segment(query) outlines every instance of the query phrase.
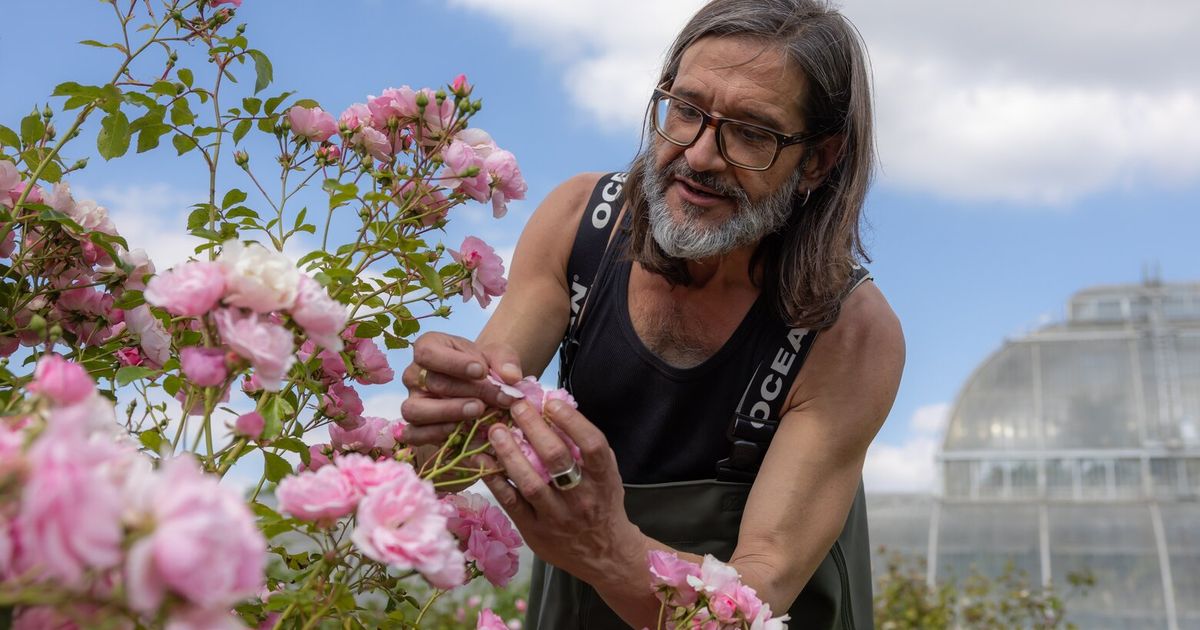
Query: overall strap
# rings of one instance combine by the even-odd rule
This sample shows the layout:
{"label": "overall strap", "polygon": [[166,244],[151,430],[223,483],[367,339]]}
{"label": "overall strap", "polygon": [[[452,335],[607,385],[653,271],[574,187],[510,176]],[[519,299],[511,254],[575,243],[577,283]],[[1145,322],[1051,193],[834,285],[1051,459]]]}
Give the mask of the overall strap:
{"label": "overall strap", "polygon": [[614,172],[600,177],[588,201],[576,235],[567,265],[567,276],[570,288],[570,319],[559,352],[559,387],[570,387],[569,376],[571,367],[579,346],[579,331],[590,290],[599,274],[618,215],[624,201],[624,184],[628,173]]}
{"label": "overall strap", "polygon": [[[819,331],[805,328],[789,328],[775,347],[775,351],[766,354],[753,372],[735,411],[727,431],[731,446],[730,456],[717,462],[717,480],[744,483],[753,482],[781,420],[781,408],[788,392],[806,358]],[[854,265],[846,296],[872,276],[864,267]]]}

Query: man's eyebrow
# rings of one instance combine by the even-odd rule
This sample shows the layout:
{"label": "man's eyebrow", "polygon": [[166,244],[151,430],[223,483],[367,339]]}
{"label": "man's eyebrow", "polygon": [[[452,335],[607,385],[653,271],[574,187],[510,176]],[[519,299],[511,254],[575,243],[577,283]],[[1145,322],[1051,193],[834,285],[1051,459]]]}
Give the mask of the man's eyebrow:
{"label": "man's eyebrow", "polygon": [[[729,112],[735,115],[727,117],[764,126],[777,131],[781,130],[784,126],[780,121],[769,115],[751,110],[740,109],[735,112]],[[686,88],[676,88],[672,87],[669,91],[675,95],[694,103],[702,99],[702,95],[697,91]]]}

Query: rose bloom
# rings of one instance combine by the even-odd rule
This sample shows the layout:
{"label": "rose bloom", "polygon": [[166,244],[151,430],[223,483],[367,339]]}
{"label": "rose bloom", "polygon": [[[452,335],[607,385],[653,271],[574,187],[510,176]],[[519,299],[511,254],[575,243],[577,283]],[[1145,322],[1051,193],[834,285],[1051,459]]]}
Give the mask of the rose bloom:
{"label": "rose bloom", "polygon": [[372,339],[363,338],[356,341],[354,347],[353,364],[357,373],[354,379],[361,384],[385,384],[394,380],[394,371],[390,366],[386,356]]}
{"label": "rose bloom", "polygon": [[161,321],[156,318],[145,304],[132,309],[125,311],[125,320],[128,330],[137,336],[141,347],[145,352],[144,358],[156,367],[162,367],[170,358],[171,337],[167,332]]}
{"label": "rose bloom", "polygon": [[354,451],[366,453],[376,449],[391,451],[395,446],[395,441],[392,435],[390,423],[384,418],[364,416],[356,426],[345,428],[338,424],[329,425],[329,434],[333,448],[339,451]]}
{"label": "rose bloom", "polygon": [[316,281],[301,273],[297,298],[291,310],[292,317],[305,331],[314,342],[335,352],[342,351],[343,343],[340,334],[345,327],[348,317],[346,307],[331,298],[325,288]]}
{"label": "rose bloom", "polygon": [[506,289],[507,282],[503,275],[504,271],[503,261],[495,252],[493,248],[477,237],[467,236],[458,251],[450,250],[452,258],[461,264],[470,275],[462,283],[463,302],[469,301],[473,296],[483,308],[489,305],[492,297],[502,295]]}
{"label": "rose bloom", "polygon": [[27,388],[30,392],[40,394],[57,405],[72,405],[83,401],[92,396],[96,391],[94,383],[82,366],[71,362],[56,354],[46,354],[39,359],[34,374],[34,378]]}
{"label": "rose bloom", "polygon": [[330,385],[322,399],[320,410],[327,416],[333,419],[340,424],[347,425],[351,428],[359,426],[364,408],[361,399],[356,390],[349,386],[339,382]]}
{"label": "rose bloom", "polygon": [[401,571],[417,570],[436,588],[451,588],[461,585],[466,578],[465,559],[453,537],[446,528],[447,518],[430,482],[420,479],[409,465],[401,465],[400,475],[388,483],[373,489],[359,503],[356,526],[350,538],[365,556]]}
{"label": "rose bloom", "polygon": [[280,382],[295,361],[293,336],[291,332],[279,325],[266,321],[252,313],[243,315],[236,309],[220,309],[214,315],[222,342],[251,363],[264,390],[274,392],[279,390]]}
{"label": "rose bloom", "polygon": [[255,440],[259,439],[265,427],[265,420],[259,412],[253,411],[239,416],[236,420],[234,426],[234,434]]}
{"label": "rose bloom", "polygon": [[239,601],[254,595],[263,587],[266,561],[266,543],[249,508],[234,489],[220,484],[218,478],[202,473],[192,456],[182,456],[167,461],[156,476],[149,493],[147,520],[153,524],[153,532],[135,542],[128,552],[125,569],[126,585],[130,606],[147,614],[158,609],[169,591],[204,610],[228,609]]}
{"label": "rose bloom", "polygon": [[361,147],[365,151],[374,158],[381,161],[386,161],[392,156],[392,147],[387,135],[371,127],[363,126],[351,137],[351,143],[355,146]]}
{"label": "rose bloom", "polygon": [[368,493],[374,489],[387,484],[397,479],[404,479],[412,470],[411,466],[391,459],[374,460],[364,455],[352,453],[337,457],[334,463],[337,468],[346,479],[363,494]]}
{"label": "rose bloom", "polygon": [[519,565],[518,550],[524,543],[503,511],[478,494],[466,492],[455,495],[450,495],[442,500],[456,510],[448,521],[448,528],[460,541],[460,546],[466,553],[466,558],[473,561],[489,582],[500,587],[505,586],[516,573]]}
{"label": "rose bloom", "polygon": [[651,550],[648,554],[648,563],[652,578],[650,583],[657,589],[663,588],[672,590],[672,595],[664,601],[673,606],[690,606],[697,601],[698,595],[695,589],[688,583],[688,577],[700,577],[700,567],[695,563],[681,559],[674,553],[657,550]]}
{"label": "rose bloom", "polygon": [[240,7],[243,0],[210,0],[210,6],[219,6],[225,4],[229,4],[235,7]]}
{"label": "rose bloom", "polygon": [[[491,194],[484,162],[470,146],[459,140],[454,140],[442,152],[444,167],[442,184],[477,201],[486,201]],[[471,169],[475,169],[475,175],[468,174]]]}
{"label": "rose bloom", "polygon": [[527,191],[527,185],[517,164],[515,156],[511,152],[504,150],[498,150],[490,153],[484,161],[483,167],[488,173],[491,179],[493,212],[495,218],[503,217],[507,211],[507,201],[524,199]]}
{"label": "rose bloom", "polygon": [[304,472],[289,476],[281,480],[276,490],[280,510],[297,518],[327,525],[341,517],[349,515],[355,510],[363,493],[335,466],[323,466],[319,470]]}
{"label": "rose bloom", "polygon": [[484,609],[480,611],[478,616],[476,630],[509,630],[503,619],[489,609]]}
{"label": "rose bloom", "polygon": [[7,232],[0,240],[0,258],[9,258],[15,250],[16,236],[15,226],[10,224],[7,228]]}
{"label": "rose bloom", "polygon": [[349,131],[355,131],[365,124],[371,124],[372,120],[372,115],[367,105],[363,103],[356,103],[351,105],[341,113],[338,120],[339,126],[343,126]]}
{"label": "rose bloom", "polygon": [[376,129],[383,130],[388,128],[390,120],[402,121],[415,118],[419,112],[416,102],[416,92],[410,87],[405,85],[399,88],[388,88],[383,91],[380,96],[369,96],[366,105],[371,115],[372,123]]}
{"label": "rose bloom", "polygon": [[307,470],[314,471],[319,469],[332,463],[330,458],[333,454],[332,448],[330,444],[317,444],[309,446],[309,463],[306,465],[301,461],[297,468],[298,473]]}
{"label": "rose bloom", "polygon": [[226,290],[225,268],[217,263],[205,261],[189,261],[152,278],[147,285],[144,294],[147,303],[163,308],[174,316],[199,317],[211,311],[217,304]]}
{"label": "rose bloom", "polygon": [[225,270],[227,286],[226,303],[250,309],[262,313],[291,308],[298,294],[301,274],[289,258],[281,253],[267,248],[257,243],[245,245],[234,238],[225,242],[218,260]]}
{"label": "rose bloom", "polygon": [[193,384],[203,387],[213,387],[223,384],[228,374],[225,358],[225,353],[222,349],[193,346],[181,348],[180,355],[181,368],[184,374]]}
{"label": "rose bloom", "polygon": [[297,105],[288,110],[287,115],[293,134],[299,137],[303,137],[315,142],[323,142],[338,132],[338,125],[333,116],[319,107],[308,108]]}

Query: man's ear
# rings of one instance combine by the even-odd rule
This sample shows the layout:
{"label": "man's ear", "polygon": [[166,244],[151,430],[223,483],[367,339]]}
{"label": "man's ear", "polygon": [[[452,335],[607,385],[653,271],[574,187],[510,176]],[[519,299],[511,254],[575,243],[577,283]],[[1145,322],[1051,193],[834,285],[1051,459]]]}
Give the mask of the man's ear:
{"label": "man's ear", "polygon": [[820,186],[843,153],[845,145],[845,134],[840,133],[829,136],[810,146],[802,164],[803,176],[798,184],[799,193],[804,193]]}

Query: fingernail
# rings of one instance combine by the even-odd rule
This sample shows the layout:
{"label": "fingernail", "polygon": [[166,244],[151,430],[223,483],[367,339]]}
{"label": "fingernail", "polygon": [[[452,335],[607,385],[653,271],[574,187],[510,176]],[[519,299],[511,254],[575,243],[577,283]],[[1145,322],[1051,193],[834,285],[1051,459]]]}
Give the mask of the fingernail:
{"label": "fingernail", "polygon": [[523,377],[520,368],[516,365],[512,363],[506,363],[501,368],[501,373],[510,380],[519,380]]}
{"label": "fingernail", "polygon": [[563,403],[557,400],[552,400],[543,407],[548,414],[556,416],[560,414],[563,410]]}
{"label": "fingernail", "polygon": [[493,445],[507,444],[511,439],[507,428],[502,425],[497,425],[497,428],[490,430],[488,434],[489,440]]}
{"label": "fingernail", "polygon": [[475,401],[467,402],[463,407],[463,412],[465,416],[476,417],[482,413],[483,409],[482,404]]}
{"label": "fingernail", "polygon": [[466,368],[467,375],[472,378],[481,378],[484,376],[485,372],[483,365],[472,361]]}
{"label": "fingernail", "polygon": [[531,406],[526,401],[521,400],[513,404],[511,408],[511,413],[515,415],[519,414],[523,415],[529,412]]}

